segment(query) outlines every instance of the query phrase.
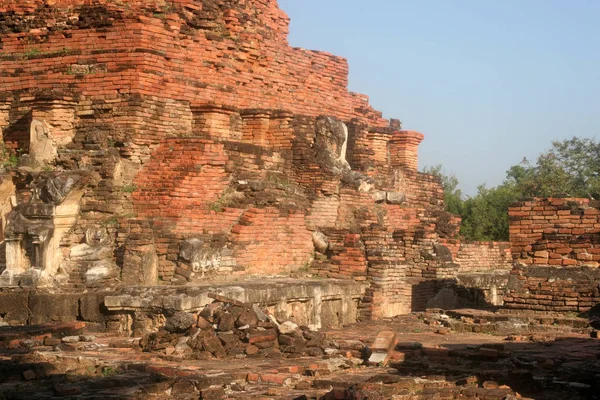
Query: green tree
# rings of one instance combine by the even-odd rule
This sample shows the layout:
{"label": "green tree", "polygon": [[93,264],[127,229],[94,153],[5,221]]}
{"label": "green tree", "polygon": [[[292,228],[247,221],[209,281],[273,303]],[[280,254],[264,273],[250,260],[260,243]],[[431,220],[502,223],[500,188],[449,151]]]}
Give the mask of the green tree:
{"label": "green tree", "polygon": [[593,139],[572,137],[574,138],[561,141],[554,141],[550,150],[541,154],[533,166],[526,158],[518,165],[512,166],[507,172],[507,182],[514,184],[517,192],[523,197],[584,197],[596,199],[600,198],[600,144]]}
{"label": "green tree", "polygon": [[547,151],[539,155],[534,165],[525,159],[520,163],[509,168],[503,183],[490,189],[484,185],[479,186],[476,196],[465,197],[458,187],[459,181],[455,176],[445,174],[441,165],[426,168],[422,171],[439,177],[444,189],[445,210],[462,217],[460,234],[468,240],[508,240],[508,207],[514,202],[524,198],[539,197],[585,197],[600,200],[600,144],[594,139],[572,137],[566,140],[552,142],[552,147]]}
{"label": "green tree", "polygon": [[462,215],[463,197],[462,191],[458,188],[459,182],[455,175],[448,175],[443,172],[443,168],[441,164],[438,165],[424,168],[423,173],[429,174],[438,177],[441,181],[444,192],[444,202],[446,211],[450,212],[456,215]]}
{"label": "green tree", "polygon": [[509,237],[508,206],[519,198],[514,186],[507,182],[494,188],[488,188],[484,185],[480,185],[475,196],[467,198],[464,202],[461,215],[462,219],[460,234],[469,240],[486,241],[507,241]]}

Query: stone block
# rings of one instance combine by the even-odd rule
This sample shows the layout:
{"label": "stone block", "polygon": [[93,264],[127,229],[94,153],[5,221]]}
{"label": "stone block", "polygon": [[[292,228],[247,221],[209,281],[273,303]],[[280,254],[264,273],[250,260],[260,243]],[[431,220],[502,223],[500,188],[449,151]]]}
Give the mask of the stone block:
{"label": "stone block", "polygon": [[385,365],[390,358],[391,354],[395,347],[397,343],[397,336],[395,332],[389,331],[381,331],[377,336],[371,348],[372,353],[369,359],[369,364],[374,365]]}
{"label": "stone block", "polygon": [[29,302],[29,294],[26,290],[22,292],[12,292],[0,293],[0,314],[4,314],[4,322],[5,322],[11,325],[19,325],[26,324],[29,318],[30,313],[28,304]]}
{"label": "stone block", "polygon": [[46,346],[55,346],[60,344],[61,343],[61,339],[53,338],[45,338],[43,344]]}
{"label": "stone block", "polygon": [[201,340],[205,350],[210,352],[216,357],[223,357],[226,355],[226,351],[223,346],[219,338],[214,334],[207,335]]}
{"label": "stone block", "polygon": [[98,322],[100,323],[104,321],[104,314],[107,310],[105,308],[104,303],[104,299],[105,295],[100,293],[86,293],[80,297],[79,302],[79,314],[82,320],[90,322]]}
{"label": "stone block", "polygon": [[190,328],[197,323],[197,317],[192,314],[184,312],[177,312],[172,316],[168,318],[165,325],[165,329],[169,332],[174,333],[181,333],[186,331]]}
{"label": "stone block", "polygon": [[404,193],[396,192],[387,192],[386,195],[386,199],[387,203],[392,204],[394,204],[398,205],[404,203],[406,199],[406,195]]}
{"label": "stone block", "polygon": [[250,344],[254,344],[263,342],[274,341],[277,339],[277,332],[273,329],[268,329],[270,330],[252,332],[249,336],[248,340]]}
{"label": "stone block", "polygon": [[134,285],[156,285],[158,281],[158,258],[154,244],[142,245],[131,245],[127,244],[123,265],[123,283]]}
{"label": "stone block", "polygon": [[218,329],[221,331],[229,331],[234,329],[235,325],[235,320],[236,320],[235,316],[229,313],[221,313],[218,324]]}
{"label": "stone block", "polygon": [[32,315],[30,323],[35,324],[39,324],[47,322],[68,322],[75,321],[79,315],[79,295],[75,294],[50,294],[32,293],[29,300],[29,305]]}
{"label": "stone block", "polygon": [[244,310],[239,316],[236,322],[236,325],[238,328],[244,326],[248,326],[249,328],[253,328],[257,326],[258,322],[258,318],[255,312],[250,310]]}

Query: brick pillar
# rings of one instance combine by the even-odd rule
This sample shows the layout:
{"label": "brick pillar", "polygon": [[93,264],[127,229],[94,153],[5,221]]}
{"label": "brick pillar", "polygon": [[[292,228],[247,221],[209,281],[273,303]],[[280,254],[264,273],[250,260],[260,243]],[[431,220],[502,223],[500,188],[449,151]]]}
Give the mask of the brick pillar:
{"label": "brick pillar", "polygon": [[268,140],[270,147],[276,150],[285,149],[292,149],[292,139],[294,134],[291,122],[293,119],[293,114],[286,111],[278,111],[272,113],[269,123],[269,138]]}
{"label": "brick pillar", "polygon": [[3,131],[8,127],[9,123],[9,118],[11,103],[8,101],[4,101],[0,100],[0,145],[4,143],[3,140]]}
{"label": "brick pillar", "polygon": [[241,112],[243,123],[243,140],[256,145],[266,145],[268,142],[268,135],[270,124],[270,113],[266,110],[252,109]]}
{"label": "brick pillar", "polygon": [[391,163],[392,167],[401,167],[409,170],[416,171],[418,170],[418,147],[425,135],[415,131],[402,130],[394,132],[390,141],[389,147]]}
{"label": "brick pillar", "polygon": [[193,124],[192,131],[195,136],[210,137],[219,140],[241,139],[241,126],[239,114],[235,109],[227,107],[214,105],[191,106],[193,117]]}
{"label": "brick pillar", "polygon": [[32,110],[32,119],[45,121],[49,128],[49,134],[53,142],[57,145],[64,145],[70,143],[75,134],[75,122],[76,118],[75,109],[77,104],[72,97],[67,97],[37,100]]}

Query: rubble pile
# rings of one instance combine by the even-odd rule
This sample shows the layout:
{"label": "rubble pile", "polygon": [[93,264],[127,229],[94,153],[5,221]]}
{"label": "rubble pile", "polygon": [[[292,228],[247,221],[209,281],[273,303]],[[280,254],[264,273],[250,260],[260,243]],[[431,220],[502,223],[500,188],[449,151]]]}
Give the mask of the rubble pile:
{"label": "rubble pile", "polygon": [[324,333],[318,332],[306,326],[300,326],[290,321],[280,323],[270,314],[256,304],[252,305],[216,295],[215,300],[196,314],[184,312],[177,312],[168,318],[164,327],[157,332],[145,335],[140,342],[143,352],[158,352],[168,356],[178,356],[188,359],[204,359],[234,357],[239,358],[247,356],[270,357],[322,356],[328,354],[335,354],[339,352],[337,344],[329,341]]}

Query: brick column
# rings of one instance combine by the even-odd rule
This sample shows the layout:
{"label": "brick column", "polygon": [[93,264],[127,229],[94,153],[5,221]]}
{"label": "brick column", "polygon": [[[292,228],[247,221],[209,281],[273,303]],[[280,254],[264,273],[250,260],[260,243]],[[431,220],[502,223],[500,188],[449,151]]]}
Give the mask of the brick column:
{"label": "brick column", "polygon": [[409,170],[416,171],[418,170],[418,147],[425,135],[415,131],[402,130],[393,132],[392,138],[389,143],[390,159],[392,167],[401,167]]}
{"label": "brick column", "polygon": [[266,145],[268,141],[268,135],[270,124],[270,114],[269,110],[253,109],[241,111],[241,115],[243,120],[243,140],[256,145]]}
{"label": "brick column", "polygon": [[3,131],[8,127],[9,123],[9,116],[11,104],[9,101],[2,101],[0,98],[0,144],[3,144]]}
{"label": "brick column", "polygon": [[211,105],[200,105],[191,107],[193,118],[193,124],[192,131],[195,136],[210,137],[219,140],[241,139],[241,124],[236,123],[239,119],[239,113],[234,109],[230,107]]}
{"label": "brick column", "polygon": [[292,113],[285,111],[276,111],[272,113],[269,123],[269,140],[268,140],[270,147],[277,150],[284,149],[292,149],[293,128],[291,123],[294,117]]}

